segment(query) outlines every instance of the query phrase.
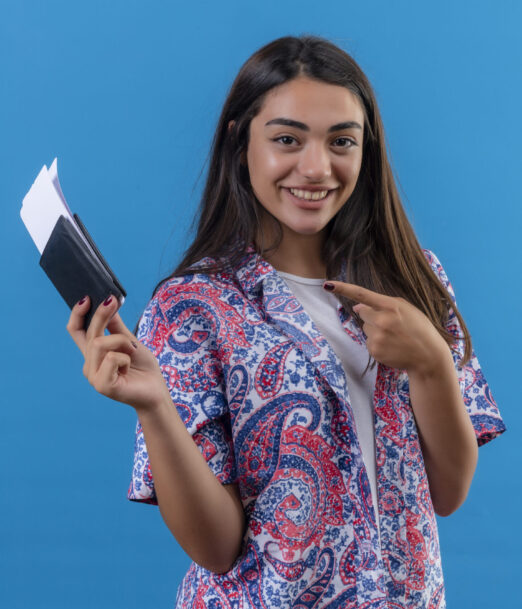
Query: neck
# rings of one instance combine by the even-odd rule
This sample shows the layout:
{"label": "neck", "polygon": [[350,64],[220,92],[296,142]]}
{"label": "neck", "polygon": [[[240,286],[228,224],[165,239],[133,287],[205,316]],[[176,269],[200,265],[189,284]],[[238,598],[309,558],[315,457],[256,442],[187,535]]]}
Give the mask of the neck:
{"label": "neck", "polygon": [[321,258],[321,251],[323,240],[323,234],[319,233],[310,235],[303,235],[289,230],[283,226],[283,238],[276,250],[270,251],[265,254],[266,260],[277,270],[304,277],[311,278],[321,278],[326,277],[326,267]]}

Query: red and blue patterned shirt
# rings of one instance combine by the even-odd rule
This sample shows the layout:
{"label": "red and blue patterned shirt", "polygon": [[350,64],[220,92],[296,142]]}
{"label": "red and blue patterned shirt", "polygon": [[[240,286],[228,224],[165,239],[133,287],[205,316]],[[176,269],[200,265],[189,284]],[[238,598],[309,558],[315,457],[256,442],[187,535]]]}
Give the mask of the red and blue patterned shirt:
{"label": "red and blue patterned shirt", "polygon": [[[214,574],[193,562],[178,591],[177,607],[189,609],[327,609],[444,609],[444,589],[436,521],[410,398],[407,372],[379,364],[373,398],[377,470],[378,506],[374,506],[350,405],[350,390],[339,359],[274,268],[251,250],[237,271],[207,275],[198,273],[165,281],[147,307],[139,324],[138,338],[156,355],[178,412],[217,478],[224,484],[237,483],[248,523],[240,555],[226,574]],[[499,435],[505,429],[475,354],[462,368],[458,363],[465,346],[457,340],[454,360],[464,401],[480,445]],[[157,503],[144,438],[138,421],[133,474],[128,496],[132,500]],[[341,325],[353,340],[364,344],[365,335],[339,304]],[[437,258],[430,251],[424,251],[434,271],[454,299],[452,288]],[[451,310],[447,328],[459,337],[459,323]],[[375,519],[378,508],[380,533]]]}

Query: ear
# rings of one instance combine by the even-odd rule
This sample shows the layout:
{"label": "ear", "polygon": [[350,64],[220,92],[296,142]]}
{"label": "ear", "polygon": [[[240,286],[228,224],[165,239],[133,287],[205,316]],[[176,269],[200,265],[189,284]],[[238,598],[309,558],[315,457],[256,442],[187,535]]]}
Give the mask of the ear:
{"label": "ear", "polygon": [[[243,150],[240,157],[241,161],[241,165],[246,167],[247,165],[247,159],[246,152],[247,151]],[[231,119],[228,123],[228,131],[230,132],[233,128],[236,123],[236,121]]]}

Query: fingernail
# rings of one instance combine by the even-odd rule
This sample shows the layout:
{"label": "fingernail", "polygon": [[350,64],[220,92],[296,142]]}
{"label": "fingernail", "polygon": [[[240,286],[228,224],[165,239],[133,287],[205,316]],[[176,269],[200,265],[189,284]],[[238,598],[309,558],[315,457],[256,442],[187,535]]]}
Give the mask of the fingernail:
{"label": "fingernail", "polygon": [[136,349],[138,348],[138,344],[136,342],[132,341],[131,340],[131,345]]}
{"label": "fingernail", "polygon": [[81,305],[86,301],[87,297],[88,296],[85,296],[80,299],[82,300],[79,300],[77,304],[80,305]]}
{"label": "fingernail", "polygon": [[334,284],[330,283],[331,282],[326,282],[323,284],[323,288],[328,291],[333,291],[335,288]]}
{"label": "fingernail", "polygon": [[108,306],[112,301],[112,295],[110,295],[103,303],[104,306]]}

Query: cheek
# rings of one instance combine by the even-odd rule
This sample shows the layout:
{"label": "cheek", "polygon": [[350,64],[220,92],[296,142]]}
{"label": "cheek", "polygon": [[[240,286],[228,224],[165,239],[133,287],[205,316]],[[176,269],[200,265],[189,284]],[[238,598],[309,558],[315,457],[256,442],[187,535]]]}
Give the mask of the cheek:
{"label": "cheek", "polygon": [[286,165],[284,156],[273,152],[266,152],[264,156],[265,167],[267,172],[269,172],[273,175],[276,175],[284,170]]}
{"label": "cheek", "polygon": [[248,167],[252,184],[263,184],[268,185],[267,182],[276,181],[286,175],[291,170],[291,163],[287,155],[282,155],[264,147],[260,149],[252,147],[247,156]]}
{"label": "cheek", "polygon": [[357,180],[360,172],[361,166],[361,157],[355,157],[350,159],[339,168],[339,173],[343,176],[344,180],[347,185],[353,185]]}

